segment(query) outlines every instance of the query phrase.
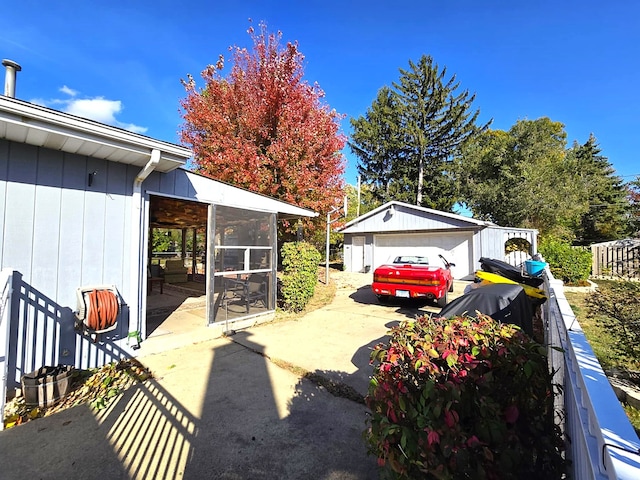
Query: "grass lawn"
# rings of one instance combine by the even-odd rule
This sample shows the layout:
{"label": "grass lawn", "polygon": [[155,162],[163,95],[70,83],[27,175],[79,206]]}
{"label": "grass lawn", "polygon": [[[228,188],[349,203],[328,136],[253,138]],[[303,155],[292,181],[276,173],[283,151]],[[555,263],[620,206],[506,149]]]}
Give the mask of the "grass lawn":
{"label": "grass lawn", "polygon": [[[604,370],[617,369],[629,371],[636,371],[640,370],[640,359],[621,355],[615,348],[616,342],[609,333],[598,320],[598,317],[591,316],[586,301],[588,293],[566,292],[565,295],[585,334],[595,354]],[[630,420],[636,431],[640,433],[640,410],[634,408],[623,404],[623,406]],[[600,285],[608,281],[598,281]]]}

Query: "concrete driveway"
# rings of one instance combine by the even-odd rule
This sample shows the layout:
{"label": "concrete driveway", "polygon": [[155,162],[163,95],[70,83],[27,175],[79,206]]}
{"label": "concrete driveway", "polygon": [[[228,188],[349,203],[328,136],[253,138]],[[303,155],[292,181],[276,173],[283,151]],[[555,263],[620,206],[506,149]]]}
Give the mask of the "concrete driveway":
{"label": "concrete driveway", "polygon": [[[178,478],[203,479],[366,479],[379,478],[375,458],[368,456],[362,439],[367,408],[360,403],[328,393],[326,389],[300,376],[304,370],[348,385],[360,394],[365,395],[371,368],[368,364],[370,348],[384,338],[389,327],[402,320],[436,308],[417,304],[379,305],[368,286],[372,276],[338,272],[331,277],[339,284],[335,300],[329,305],[295,321],[267,324],[240,331],[228,338],[203,339],[181,347],[141,356],[140,360],[154,372],[154,378],[127,391],[106,410],[97,413],[82,405],[0,433],[1,478],[79,479]],[[456,294],[461,294],[464,284],[456,284]]]}

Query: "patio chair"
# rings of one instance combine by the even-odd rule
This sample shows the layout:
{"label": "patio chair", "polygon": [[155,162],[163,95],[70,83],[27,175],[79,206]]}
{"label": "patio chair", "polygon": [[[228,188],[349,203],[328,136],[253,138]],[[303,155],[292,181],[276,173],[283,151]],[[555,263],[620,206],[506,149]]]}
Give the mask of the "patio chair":
{"label": "patio chair", "polygon": [[267,305],[267,294],[268,290],[267,285],[267,277],[263,274],[252,274],[247,281],[246,289],[243,292],[243,301],[246,302],[246,312],[249,313],[249,309],[251,305],[257,305],[258,302],[262,302],[262,304],[266,309]]}
{"label": "patio chair", "polygon": [[184,265],[182,259],[168,259],[165,263],[165,267],[164,278],[166,283],[185,283],[188,281],[188,277],[187,273],[188,269]]}
{"label": "patio chair", "polygon": [[247,279],[237,279],[225,278],[224,284],[225,290],[222,298],[222,302],[237,299],[237,302],[245,306],[246,313],[249,313],[251,305],[257,305],[260,301],[266,309],[267,305],[267,277],[262,274],[253,274]]}
{"label": "patio chair", "polygon": [[147,273],[147,295],[151,294],[154,284],[159,284],[160,288],[160,293],[163,294],[163,288],[165,280],[164,275],[164,270],[161,266],[156,264],[151,264],[153,265],[149,265]]}

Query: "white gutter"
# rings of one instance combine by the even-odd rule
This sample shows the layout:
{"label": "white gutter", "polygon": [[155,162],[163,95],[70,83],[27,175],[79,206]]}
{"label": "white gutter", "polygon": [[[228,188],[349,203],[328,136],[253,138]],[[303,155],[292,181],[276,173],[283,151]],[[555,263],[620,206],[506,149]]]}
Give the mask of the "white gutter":
{"label": "white gutter", "polygon": [[[141,241],[144,237],[142,233],[145,226],[142,206],[143,202],[142,195],[142,184],[160,162],[161,151],[157,149],[152,149],[150,160],[134,179],[132,197],[131,234],[130,277],[130,305],[129,332],[139,331],[145,327],[142,321],[146,300],[146,274],[144,274],[144,249]],[[146,335],[146,331],[141,331],[141,335]]]}

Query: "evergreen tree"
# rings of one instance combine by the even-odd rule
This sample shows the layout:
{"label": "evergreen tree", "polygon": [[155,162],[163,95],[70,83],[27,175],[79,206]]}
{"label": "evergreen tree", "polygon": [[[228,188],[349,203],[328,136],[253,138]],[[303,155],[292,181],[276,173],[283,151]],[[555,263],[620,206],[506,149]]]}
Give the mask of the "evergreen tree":
{"label": "evergreen tree", "polygon": [[640,238],[640,176],[637,176],[635,179],[627,184],[627,197],[629,204],[629,217],[630,231],[631,235],[637,238]]}
{"label": "evergreen tree", "polygon": [[349,143],[350,148],[359,158],[358,170],[363,179],[364,183],[368,185],[375,200],[379,201],[381,204],[393,199],[406,201],[406,198],[399,199],[391,197],[391,184],[397,181],[393,174],[398,170],[402,155],[402,139],[399,126],[397,122],[398,108],[396,97],[388,87],[384,87],[379,91],[376,99],[363,117],[351,120],[353,130],[352,139]]}
{"label": "evergreen tree", "polygon": [[627,190],[620,177],[615,175],[615,171],[606,157],[600,155],[601,151],[594,136],[590,135],[586,143],[580,146],[576,141],[568,152],[569,156],[575,158],[578,163],[579,171],[588,190],[589,209],[581,217],[576,233],[576,241],[585,244],[622,238],[629,233],[630,226],[628,221],[629,203],[626,198]]}
{"label": "evergreen tree", "polygon": [[466,141],[488,126],[477,127],[476,123],[479,112],[470,110],[475,97],[467,91],[456,93],[459,86],[454,76],[446,80],[446,69],[439,69],[430,56],[422,56],[418,63],[410,61],[408,70],[401,69],[399,83],[393,83],[393,89],[383,88],[365,116],[352,120],[353,133],[350,145],[359,160],[358,168],[364,182],[372,184],[377,192],[378,198],[387,200],[396,199],[450,212],[459,195],[453,158]]}

